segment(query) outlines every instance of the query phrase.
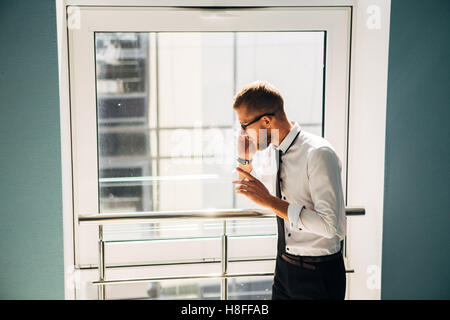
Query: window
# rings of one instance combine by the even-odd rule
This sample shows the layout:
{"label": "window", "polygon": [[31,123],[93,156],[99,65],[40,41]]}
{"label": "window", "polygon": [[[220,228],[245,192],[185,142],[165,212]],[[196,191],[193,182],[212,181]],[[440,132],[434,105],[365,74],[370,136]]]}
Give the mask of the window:
{"label": "window", "polygon": [[[256,206],[234,192],[232,171],[235,166],[235,130],[237,123],[232,107],[233,95],[244,85],[255,80],[268,80],[283,92],[288,117],[299,122],[303,129],[326,137],[335,147],[341,159],[345,159],[349,34],[349,10],[343,7],[315,9],[308,8],[234,9],[221,16],[207,10],[132,8],[80,7],[80,29],[69,29],[69,42],[73,149],[74,219],[81,215],[116,212],[124,213],[178,210],[249,208]],[[107,251],[107,274],[199,274],[220,272],[220,236],[223,232],[223,220],[161,222],[144,224],[108,226],[104,228]],[[257,270],[273,272],[276,246],[276,219],[228,221],[230,270]],[[215,297],[219,281],[205,282],[201,286],[184,280],[148,283],[145,289],[132,284],[122,291],[112,284],[107,290],[109,298],[160,298],[182,296],[198,298]],[[96,265],[98,229],[94,226],[79,226],[76,222],[75,241],[76,263],[82,270]],[[235,279],[228,283],[230,299],[270,298],[268,277]],[[345,168],[342,169],[343,184],[345,189]],[[170,264],[170,270],[160,265]]]}

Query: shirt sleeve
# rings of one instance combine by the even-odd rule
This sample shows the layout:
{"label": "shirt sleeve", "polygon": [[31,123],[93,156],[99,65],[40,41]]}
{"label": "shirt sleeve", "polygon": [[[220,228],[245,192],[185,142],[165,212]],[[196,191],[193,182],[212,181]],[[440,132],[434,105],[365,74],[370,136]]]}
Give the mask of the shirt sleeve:
{"label": "shirt sleeve", "polygon": [[[314,205],[314,209],[303,208],[298,215],[297,227],[312,233],[318,234],[326,238],[332,238],[337,235],[338,225],[343,203],[343,194],[341,180],[341,168],[340,161],[334,151],[328,147],[323,147],[313,150],[308,161],[308,173],[311,196]],[[297,211],[299,208],[293,207],[291,212]]]}
{"label": "shirt sleeve", "polygon": [[[287,211],[290,228],[293,229],[295,225],[296,226],[299,226],[299,220],[302,210],[306,207],[304,206],[298,206],[291,203],[291,204],[288,205],[288,207]],[[302,228],[300,227],[299,227],[300,229]]]}

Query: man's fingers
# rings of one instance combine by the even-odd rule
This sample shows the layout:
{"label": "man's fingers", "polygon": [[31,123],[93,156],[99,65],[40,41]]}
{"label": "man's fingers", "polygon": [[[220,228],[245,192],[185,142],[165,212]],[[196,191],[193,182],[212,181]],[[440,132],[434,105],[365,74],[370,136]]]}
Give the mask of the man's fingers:
{"label": "man's fingers", "polygon": [[238,192],[239,191],[248,192],[252,192],[253,190],[254,189],[250,186],[246,185],[241,185],[239,186],[238,186],[234,189]]}
{"label": "man's fingers", "polygon": [[250,195],[254,193],[253,191],[246,189],[238,189],[240,190],[236,190],[235,189],[236,193],[246,195]]}
{"label": "man's fingers", "polygon": [[250,185],[254,185],[255,182],[254,181],[246,180],[239,180],[235,181],[232,181],[233,184],[238,184],[252,186]]}
{"label": "man's fingers", "polygon": [[247,191],[249,187],[250,186],[245,185],[241,185],[239,186],[238,186],[234,189],[237,190],[242,190]]}
{"label": "man's fingers", "polygon": [[251,175],[251,174],[244,170],[239,167],[236,168],[236,169],[239,173],[243,175],[250,180],[255,180],[256,178]]}

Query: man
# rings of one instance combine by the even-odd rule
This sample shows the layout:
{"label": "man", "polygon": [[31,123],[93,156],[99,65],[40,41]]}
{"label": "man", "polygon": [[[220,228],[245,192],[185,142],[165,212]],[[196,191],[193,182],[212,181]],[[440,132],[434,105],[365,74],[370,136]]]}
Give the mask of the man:
{"label": "man", "polygon": [[[238,143],[238,171],[241,180],[235,181],[237,193],[244,195],[254,202],[271,210],[277,215],[278,231],[277,255],[274,280],[272,288],[272,299],[345,299],[346,279],[342,250],[342,243],[346,230],[345,210],[341,180],[341,162],[330,143],[323,138],[303,130],[297,122],[288,120],[284,110],[283,99],[279,91],[266,82],[253,82],[236,95],[233,106],[242,127]],[[265,159],[276,159],[276,177],[272,182],[275,186],[276,192],[275,196],[270,193],[265,184],[258,179],[258,169],[253,167],[252,160],[257,151],[267,154]]]}

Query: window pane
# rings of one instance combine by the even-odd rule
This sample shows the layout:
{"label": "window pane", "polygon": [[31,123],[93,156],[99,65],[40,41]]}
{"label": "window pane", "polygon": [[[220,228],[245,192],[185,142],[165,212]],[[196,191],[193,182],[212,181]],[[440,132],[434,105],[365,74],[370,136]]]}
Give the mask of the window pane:
{"label": "window pane", "polygon": [[153,186],[136,184],[120,185],[114,182],[114,178],[122,178],[148,176],[152,175],[151,149],[149,133],[149,105],[148,74],[150,69],[149,58],[149,38],[147,33],[95,33],[96,61],[96,75],[98,127],[99,181],[100,212],[127,212],[152,210]]}
{"label": "window pane", "polygon": [[186,210],[211,208],[256,207],[249,200],[235,194],[231,185],[232,171],[235,166],[235,116],[231,107],[234,93],[245,84],[260,79],[271,82],[280,89],[285,99],[285,108],[290,119],[298,121],[306,131],[322,134],[322,110],[324,43],[324,32],[187,32],[183,33],[95,33],[97,84],[100,212],[121,212],[164,210]]}
{"label": "window pane", "polygon": [[132,284],[120,284],[107,286],[106,291],[106,296],[110,299],[129,299],[152,300],[176,300],[180,299],[189,300],[215,300],[220,299],[220,280],[215,279],[201,280],[196,279],[194,280],[169,280],[156,282]]}
{"label": "window pane", "polygon": [[[175,300],[179,299],[188,300],[220,300],[220,280],[215,279],[205,280],[196,280],[169,280],[149,283],[129,284],[119,284],[107,286],[106,293],[108,299],[131,299],[154,300]],[[273,277],[249,277],[247,278],[230,278],[228,281],[228,300],[271,300]]]}

